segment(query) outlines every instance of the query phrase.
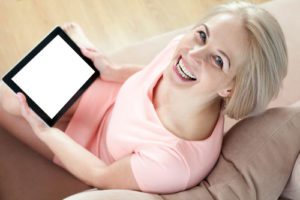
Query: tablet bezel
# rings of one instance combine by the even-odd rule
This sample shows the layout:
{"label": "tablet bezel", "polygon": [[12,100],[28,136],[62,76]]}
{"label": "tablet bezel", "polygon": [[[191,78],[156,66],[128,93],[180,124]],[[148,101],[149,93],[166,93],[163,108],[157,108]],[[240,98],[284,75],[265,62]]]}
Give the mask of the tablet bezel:
{"label": "tablet bezel", "polygon": [[[5,75],[2,79],[15,93],[22,92],[26,97],[29,107],[39,116],[50,126],[53,126],[59,119],[72,105],[81,95],[92,83],[100,74],[98,70],[94,67],[93,62],[82,54],[80,49],[66,33],[59,26],[56,27],[33,49],[17,64]],[[59,111],[53,118],[49,117],[26,93],[14,82],[12,78],[44,48],[57,36],[60,36],[83,60],[93,69],[94,73],[90,77],[80,88]]]}

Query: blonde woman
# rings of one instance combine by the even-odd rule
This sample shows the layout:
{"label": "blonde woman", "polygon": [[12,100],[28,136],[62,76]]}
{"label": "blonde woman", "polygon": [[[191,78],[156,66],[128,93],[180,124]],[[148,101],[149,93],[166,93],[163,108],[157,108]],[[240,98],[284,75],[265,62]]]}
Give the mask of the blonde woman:
{"label": "blonde woman", "polygon": [[[194,28],[184,35],[176,37],[168,45],[149,65],[142,67],[131,65],[116,65],[95,49],[93,45],[86,39],[82,30],[75,24],[64,26],[65,31],[82,47],[82,52],[94,62],[101,75],[62,119],[54,128],[49,128],[36,117],[28,107],[23,94],[18,94],[19,101],[3,86],[1,99],[2,105],[1,116],[10,131],[46,157],[62,166],[83,182],[97,188],[112,188],[129,189],[157,193],[171,193],[181,191],[195,186],[210,172],[218,158],[222,144],[224,115],[238,119],[263,111],[272,98],[276,97],[283,79],[287,72],[287,56],[285,40],[280,27],[276,21],[268,12],[249,3],[231,3],[218,7],[201,20]],[[160,181],[156,181],[159,175]]]}

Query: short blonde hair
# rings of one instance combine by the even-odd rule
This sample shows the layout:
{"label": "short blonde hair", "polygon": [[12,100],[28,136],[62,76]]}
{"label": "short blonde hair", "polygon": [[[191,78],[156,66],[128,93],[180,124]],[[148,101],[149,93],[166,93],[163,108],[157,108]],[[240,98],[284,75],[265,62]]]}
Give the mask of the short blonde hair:
{"label": "short blonde hair", "polygon": [[265,110],[270,101],[278,95],[283,80],[287,73],[287,61],[288,63],[286,43],[283,32],[279,24],[275,18],[265,10],[253,4],[245,2],[234,2],[222,5],[217,7],[205,16],[201,21],[202,23],[217,15],[225,13],[229,13],[241,18],[243,24],[248,36],[247,56],[245,66],[238,67],[237,73],[235,79],[235,86],[231,96],[226,102],[224,113],[230,117],[236,119],[240,119],[249,115],[253,115]]}

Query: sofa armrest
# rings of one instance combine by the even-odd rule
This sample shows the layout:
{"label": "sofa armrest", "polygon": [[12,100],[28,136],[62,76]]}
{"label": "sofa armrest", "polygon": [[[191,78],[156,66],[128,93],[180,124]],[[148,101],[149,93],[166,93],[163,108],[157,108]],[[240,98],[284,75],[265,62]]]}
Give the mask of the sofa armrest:
{"label": "sofa armrest", "polygon": [[61,168],[55,165],[50,161],[44,158],[16,139],[0,127],[0,199],[11,200],[21,200],[37,199],[50,200],[61,199],[72,194],[88,189],[90,188],[78,180]]}
{"label": "sofa armrest", "polygon": [[73,195],[64,199],[65,200],[164,200],[161,196],[154,194],[140,192],[136,191],[126,190],[118,190],[114,189],[116,190],[95,190],[82,192],[78,194]]}

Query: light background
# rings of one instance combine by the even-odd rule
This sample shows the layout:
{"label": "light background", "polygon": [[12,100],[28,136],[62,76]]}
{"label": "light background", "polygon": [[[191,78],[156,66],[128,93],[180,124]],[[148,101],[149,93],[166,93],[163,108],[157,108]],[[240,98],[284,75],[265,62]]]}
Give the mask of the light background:
{"label": "light background", "polygon": [[[105,52],[110,52],[159,34],[196,23],[203,13],[215,5],[229,1],[227,0],[0,0],[0,77],[13,66],[30,50],[56,25],[60,25],[72,21],[79,23],[93,43]],[[269,1],[267,0],[253,0],[254,3],[259,3]]]}

